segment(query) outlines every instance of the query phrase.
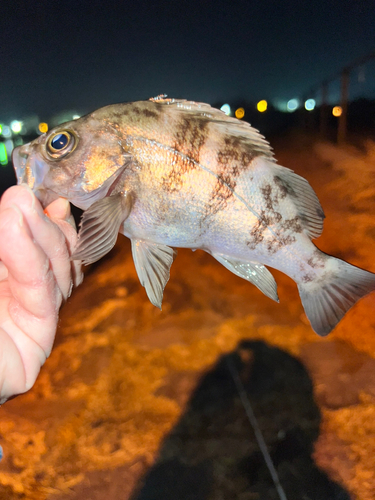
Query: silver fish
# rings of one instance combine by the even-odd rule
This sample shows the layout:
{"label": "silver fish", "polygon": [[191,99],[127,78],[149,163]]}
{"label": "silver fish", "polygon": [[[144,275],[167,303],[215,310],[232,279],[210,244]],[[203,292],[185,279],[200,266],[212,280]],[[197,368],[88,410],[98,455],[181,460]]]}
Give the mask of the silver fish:
{"label": "silver fish", "polygon": [[113,248],[119,232],[131,239],[134,262],[140,280],[153,304],[161,308],[163,293],[175,254],[174,247],[199,248],[209,253],[230,271],[254,284],[267,296],[278,301],[276,281],[265,265],[280,270],[296,281],[306,314],[314,330],[321,335],[328,334],[357,300],[375,289],[375,275],[321,252],[311,241],[322,233],[324,214],[316,195],[307,181],[290,170],[278,165],[266,140],[249,124],[230,117],[206,104],[174,99],[153,99],[145,101],[107,106],[79,119],[60,125],[33,141],[14,150],[13,157],[18,183],[27,183],[45,206],[60,195],[84,211],[80,226],[78,244],[72,258],[81,260],[87,264],[99,259]]}

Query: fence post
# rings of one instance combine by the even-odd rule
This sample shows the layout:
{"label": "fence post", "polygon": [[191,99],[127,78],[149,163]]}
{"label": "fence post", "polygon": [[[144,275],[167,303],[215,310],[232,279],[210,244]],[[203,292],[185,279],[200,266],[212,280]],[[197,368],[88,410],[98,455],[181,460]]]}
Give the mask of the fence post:
{"label": "fence post", "polygon": [[350,72],[348,68],[345,68],[342,73],[341,78],[341,104],[342,112],[339,117],[338,126],[337,142],[341,145],[345,143],[347,134],[347,118],[348,98],[349,82],[349,78]]}

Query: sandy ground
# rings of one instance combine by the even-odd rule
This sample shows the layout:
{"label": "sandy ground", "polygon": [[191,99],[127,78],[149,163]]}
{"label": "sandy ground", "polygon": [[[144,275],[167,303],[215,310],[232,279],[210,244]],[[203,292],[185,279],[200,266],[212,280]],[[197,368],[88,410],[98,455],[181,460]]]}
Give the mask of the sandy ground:
{"label": "sandy ground", "polygon": [[[121,237],[111,256],[87,270],[85,281],[64,307],[54,349],[32,391],[5,404],[0,411],[0,441],[4,455],[0,465],[0,498],[40,500],[129,500],[179,499],[183,500],[278,499],[229,369],[240,375],[288,499],[317,500],[348,499],[373,500],[375,496],[375,294],[358,302],[329,337],[322,340],[312,331],[304,315],[295,284],[281,273],[273,272],[279,287],[280,305],[269,300],[253,286],[230,273],[204,252],[179,251],[165,293],[162,313],[151,305],[138,281],[131,258],[129,241]],[[307,178],[318,194],[327,216],[324,232],[316,244],[325,251],[375,272],[373,256],[375,247],[375,144],[368,142],[362,151],[319,143],[300,137],[274,143],[279,162]]]}

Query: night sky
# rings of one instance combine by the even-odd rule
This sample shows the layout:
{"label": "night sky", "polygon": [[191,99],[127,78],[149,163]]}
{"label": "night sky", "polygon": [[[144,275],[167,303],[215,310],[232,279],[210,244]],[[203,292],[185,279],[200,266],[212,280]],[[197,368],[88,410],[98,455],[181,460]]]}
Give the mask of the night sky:
{"label": "night sky", "polygon": [[[264,98],[285,100],[300,96],[313,85],[334,73],[357,57],[363,56],[375,48],[375,2],[368,0],[319,0],[253,1],[249,0],[183,1],[79,1],[33,0],[23,2],[13,0],[1,2],[0,21],[0,50],[1,62],[0,85],[0,122],[37,113],[43,120],[57,112],[68,109],[87,112],[109,103],[145,99],[163,93],[171,97],[180,97],[213,103],[242,99],[253,101]],[[356,79],[363,85],[358,92],[375,97],[375,86],[371,68]]]}

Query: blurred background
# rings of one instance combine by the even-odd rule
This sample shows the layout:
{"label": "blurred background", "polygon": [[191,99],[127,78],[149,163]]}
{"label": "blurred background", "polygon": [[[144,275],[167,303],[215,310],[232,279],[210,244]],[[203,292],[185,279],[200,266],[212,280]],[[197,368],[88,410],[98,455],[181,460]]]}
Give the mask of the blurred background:
{"label": "blurred background", "polygon": [[[111,255],[85,270],[86,280],[62,309],[55,347],[34,388],[0,408],[0,444],[5,455],[0,463],[0,499],[64,499],[203,500],[239,499],[370,500],[375,499],[375,307],[373,294],[356,305],[326,340],[314,335],[303,313],[294,282],[275,271],[281,304],[274,304],[251,285],[226,271],[203,252],[179,251],[165,294],[162,313],[150,305],[134,271],[128,240],[121,237]],[[326,214],[325,229],[317,244],[322,250],[374,272],[375,153],[375,12],[373,0],[262,1],[243,0],[102,2],[97,0],[23,2],[15,0],[0,5],[0,193],[16,182],[10,157],[13,149],[58,125],[111,103],[149,99],[160,94],[207,103],[255,126],[272,143],[278,162],[307,178],[319,196]],[[266,466],[247,416],[245,401],[251,402],[286,496],[282,498]],[[243,386],[236,384],[236,373]]]}

